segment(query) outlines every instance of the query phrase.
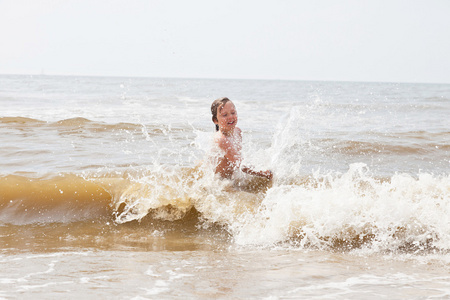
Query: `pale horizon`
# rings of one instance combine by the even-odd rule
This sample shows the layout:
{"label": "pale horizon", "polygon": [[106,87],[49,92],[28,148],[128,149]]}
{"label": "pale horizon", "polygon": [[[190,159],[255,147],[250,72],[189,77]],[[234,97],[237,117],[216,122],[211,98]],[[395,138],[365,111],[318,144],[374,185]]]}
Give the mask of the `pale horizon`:
{"label": "pale horizon", "polygon": [[176,77],[164,76],[166,77],[158,76],[139,76],[133,75],[129,76],[125,75],[116,75],[74,74],[56,74],[34,73],[0,73],[0,76],[26,76],[35,77],[33,76],[42,77],[81,77],[90,78],[88,77],[97,78],[106,78],[147,79],[157,79],[178,80],[176,79],[185,80],[237,80],[260,81],[286,81],[309,82],[325,82],[348,83],[369,83],[392,84],[419,84],[442,85],[446,85],[450,84],[445,82],[418,82],[396,81],[372,81],[364,80],[366,81],[358,80],[323,80],[319,79],[315,80],[301,79],[276,79],[254,78],[230,78],[208,77]]}

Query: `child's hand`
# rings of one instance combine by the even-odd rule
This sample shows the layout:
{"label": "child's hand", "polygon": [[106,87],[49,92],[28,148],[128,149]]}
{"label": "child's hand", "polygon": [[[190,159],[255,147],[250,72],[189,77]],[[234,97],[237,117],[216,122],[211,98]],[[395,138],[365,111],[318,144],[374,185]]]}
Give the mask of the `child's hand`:
{"label": "child's hand", "polygon": [[270,180],[273,178],[273,173],[269,170],[265,171],[261,171],[259,172],[261,177],[265,177]]}
{"label": "child's hand", "polygon": [[255,176],[264,177],[270,180],[273,178],[273,174],[270,170],[262,171],[255,171],[251,168],[243,166],[241,166],[242,171],[248,174]]}

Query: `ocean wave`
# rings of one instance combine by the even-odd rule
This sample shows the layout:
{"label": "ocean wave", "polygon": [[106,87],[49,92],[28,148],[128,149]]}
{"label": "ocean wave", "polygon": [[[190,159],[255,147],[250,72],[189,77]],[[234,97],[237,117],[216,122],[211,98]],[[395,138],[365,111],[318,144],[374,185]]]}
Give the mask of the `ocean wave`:
{"label": "ocean wave", "polygon": [[0,226],[84,222],[110,222],[120,226],[132,225],[137,228],[151,228],[158,222],[164,222],[166,228],[172,225],[182,232],[185,228],[222,228],[236,245],[249,246],[273,246],[286,245],[299,248],[332,249],[367,249],[378,252],[395,251],[450,251],[450,224],[448,218],[450,214],[450,175],[437,176],[425,173],[415,176],[399,173],[387,178],[375,178],[367,167],[361,164],[352,164],[346,173],[331,172],[300,177],[289,182],[280,178],[270,182],[262,179],[242,178],[234,182],[219,180],[200,167],[168,170],[161,169],[133,174],[93,174],[80,176],[67,174],[49,178],[33,178],[8,175],[0,178]]}
{"label": "ocean wave", "polygon": [[110,195],[103,189],[99,186],[88,181],[78,176],[67,174],[50,178],[36,178],[12,175],[4,176],[0,178],[0,223],[4,224],[23,225],[37,223],[49,223],[60,222],[64,223],[89,220],[107,217],[112,213],[110,206]]}
{"label": "ocean wave", "polygon": [[12,126],[16,125],[17,126],[29,126],[42,125],[47,123],[47,122],[31,118],[23,117],[0,117],[0,124],[4,124]]}
{"label": "ocean wave", "polygon": [[331,150],[337,152],[349,155],[358,155],[381,154],[385,154],[408,155],[412,154],[423,155],[436,152],[437,151],[450,151],[450,145],[442,143],[431,142],[427,143],[417,143],[411,142],[395,143],[391,141],[387,142],[382,142],[376,141],[377,142],[350,140],[340,140],[338,141],[332,141],[333,143]]}
{"label": "ocean wave", "polygon": [[164,135],[168,132],[175,132],[184,131],[187,129],[191,129],[191,127],[174,126],[162,124],[158,125],[135,123],[127,123],[123,122],[117,123],[108,123],[90,120],[82,117],[76,117],[67,119],[63,119],[55,122],[49,122],[31,118],[23,117],[0,117],[0,126],[16,129],[32,128],[46,128],[69,131],[77,131],[84,130],[97,133],[107,132],[122,131],[141,132],[144,130],[147,134]]}

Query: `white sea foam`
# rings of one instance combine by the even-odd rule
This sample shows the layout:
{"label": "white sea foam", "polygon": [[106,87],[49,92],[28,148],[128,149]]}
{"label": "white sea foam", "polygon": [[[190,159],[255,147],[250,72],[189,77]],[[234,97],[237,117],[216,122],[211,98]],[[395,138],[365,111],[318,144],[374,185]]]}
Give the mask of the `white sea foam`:
{"label": "white sea foam", "polygon": [[450,249],[450,245],[447,237],[450,233],[448,218],[450,207],[449,191],[450,187],[450,176],[435,177],[429,174],[420,174],[418,179],[406,174],[397,174],[388,180],[382,181],[374,179],[364,165],[354,163],[345,174],[334,173],[315,176],[308,185],[289,185],[275,186],[268,191],[256,214],[247,214],[245,219],[232,225],[237,244],[272,244],[298,238],[296,242],[301,246],[312,245],[318,247],[329,247],[337,243],[353,243],[364,245],[367,240],[369,249],[382,251],[404,247],[414,247],[418,250],[430,247],[446,250]]}

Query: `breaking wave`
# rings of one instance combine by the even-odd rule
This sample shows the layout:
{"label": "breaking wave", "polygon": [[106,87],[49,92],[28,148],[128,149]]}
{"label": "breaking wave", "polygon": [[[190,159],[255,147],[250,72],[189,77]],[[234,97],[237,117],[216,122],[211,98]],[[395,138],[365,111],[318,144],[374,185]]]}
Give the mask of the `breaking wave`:
{"label": "breaking wave", "polygon": [[337,249],[368,249],[372,251],[450,251],[450,225],[448,218],[450,211],[450,175],[438,176],[426,173],[415,176],[399,173],[387,178],[376,178],[364,164],[351,164],[347,172],[314,173],[310,175],[286,179],[276,177],[272,183],[264,179],[242,177],[234,182],[217,179],[206,167],[164,169],[154,170],[138,173],[74,175],[66,174],[50,178],[33,178],[9,175],[0,178],[0,226],[80,222],[113,222],[119,226],[132,223],[139,227],[151,227],[152,221],[177,222],[191,226],[193,216],[196,227],[206,229],[218,226],[228,233],[232,242],[238,245],[274,246],[287,245],[302,248]]}

